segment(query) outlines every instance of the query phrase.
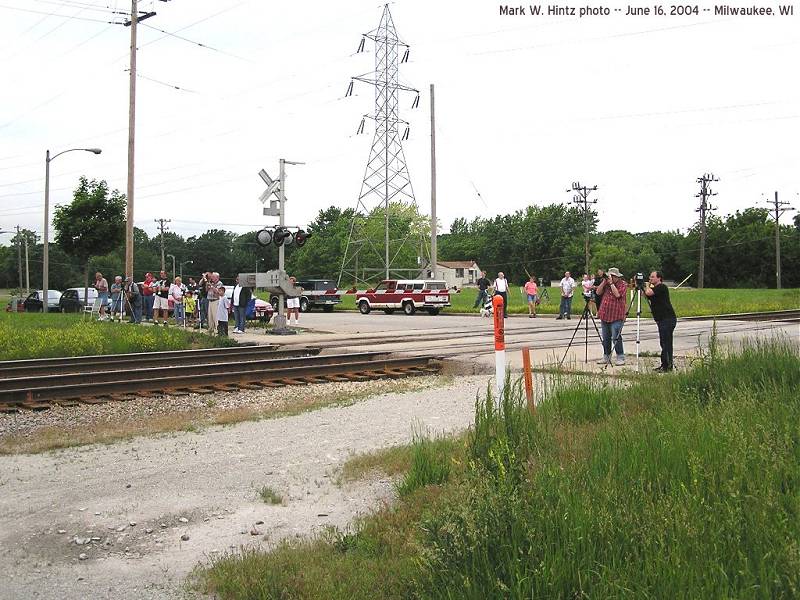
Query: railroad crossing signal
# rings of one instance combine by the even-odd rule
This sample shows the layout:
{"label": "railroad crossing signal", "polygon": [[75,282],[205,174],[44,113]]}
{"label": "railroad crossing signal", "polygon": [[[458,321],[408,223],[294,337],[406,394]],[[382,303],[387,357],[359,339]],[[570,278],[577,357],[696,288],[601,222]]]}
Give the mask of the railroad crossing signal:
{"label": "railroad crossing signal", "polygon": [[[271,205],[263,209],[264,216],[280,216],[280,191],[281,181],[272,179],[264,169],[261,169],[258,174],[267,185],[267,189],[259,196],[259,200],[265,205],[268,199]],[[284,195],[284,203],[287,199]],[[274,195],[274,198],[270,197]]]}

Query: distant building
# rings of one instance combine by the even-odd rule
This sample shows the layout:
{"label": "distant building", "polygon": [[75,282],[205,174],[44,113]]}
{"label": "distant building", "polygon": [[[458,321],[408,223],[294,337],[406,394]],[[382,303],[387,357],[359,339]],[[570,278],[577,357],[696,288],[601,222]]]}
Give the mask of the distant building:
{"label": "distant building", "polygon": [[428,270],[428,278],[443,280],[446,282],[448,288],[456,287],[461,288],[467,286],[474,286],[480,277],[481,270],[475,261],[438,261],[435,274]]}

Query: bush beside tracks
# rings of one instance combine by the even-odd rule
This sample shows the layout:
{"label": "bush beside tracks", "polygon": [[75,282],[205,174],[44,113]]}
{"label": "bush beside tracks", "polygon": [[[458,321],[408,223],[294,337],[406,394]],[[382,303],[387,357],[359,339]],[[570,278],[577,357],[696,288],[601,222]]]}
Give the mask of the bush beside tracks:
{"label": "bush beside tracks", "polygon": [[218,558],[197,573],[197,586],[224,599],[311,598],[700,598],[796,598],[800,592],[800,428],[800,362],[796,342],[749,343],[736,354],[724,355],[714,345],[689,371],[661,377],[646,376],[625,384],[556,377],[535,415],[528,413],[518,381],[498,402],[488,394],[476,400],[474,428],[456,439],[417,439],[408,455],[408,470],[399,483],[396,503],[358,521],[348,532],[331,529],[313,540],[282,542],[272,553],[250,550]]}
{"label": "bush beside tracks", "polygon": [[226,338],[212,337],[204,333],[179,327],[137,326],[124,323],[101,322],[85,320],[79,315],[19,313],[0,313],[0,360],[7,360],[113,354],[233,346],[235,342]]}

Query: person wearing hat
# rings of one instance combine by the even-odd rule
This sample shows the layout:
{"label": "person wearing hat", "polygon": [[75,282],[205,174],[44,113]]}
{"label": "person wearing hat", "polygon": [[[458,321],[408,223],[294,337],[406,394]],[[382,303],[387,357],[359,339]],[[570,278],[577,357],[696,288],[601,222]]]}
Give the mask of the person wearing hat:
{"label": "person wearing hat", "polygon": [[125,282],[124,293],[131,309],[130,316],[130,323],[137,324],[141,323],[142,317],[142,296],[138,284],[134,281],[132,276],[127,276]]}
{"label": "person wearing hat", "polygon": [[626,316],[626,294],[627,286],[619,269],[615,267],[610,267],[606,276],[597,288],[596,293],[600,303],[598,310],[598,316],[601,322],[602,342],[604,354],[602,359],[596,362],[605,365],[610,364],[612,344],[616,354],[616,360],[615,364],[620,366],[625,364],[624,350],[621,334]]}

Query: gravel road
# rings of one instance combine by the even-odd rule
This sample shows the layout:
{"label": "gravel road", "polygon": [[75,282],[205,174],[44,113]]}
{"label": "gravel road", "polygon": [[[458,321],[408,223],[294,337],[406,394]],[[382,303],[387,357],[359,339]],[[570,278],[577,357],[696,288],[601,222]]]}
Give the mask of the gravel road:
{"label": "gravel road", "polygon": [[[312,534],[328,524],[344,528],[355,516],[369,511],[393,494],[390,480],[374,479],[338,487],[333,480],[347,456],[409,441],[416,426],[435,432],[462,430],[472,422],[475,393],[485,389],[487,376],[461,377],[448,386],[397,394],[388,393],[344,407],[328,408],[295,416],[205,429],[197,433],[162,434],[109,445],[95,445],[40,454],[0,457],[0,568],[3,574],[0,598],[72,600],[91,598],[123,600],[167,599],[192,597],[183,582],[192,568],[217,554],[247,546],[267,546],[286,537]],[[256,490],[267,484],[284,497],[284,505],[270,506],[261,501]]]}

